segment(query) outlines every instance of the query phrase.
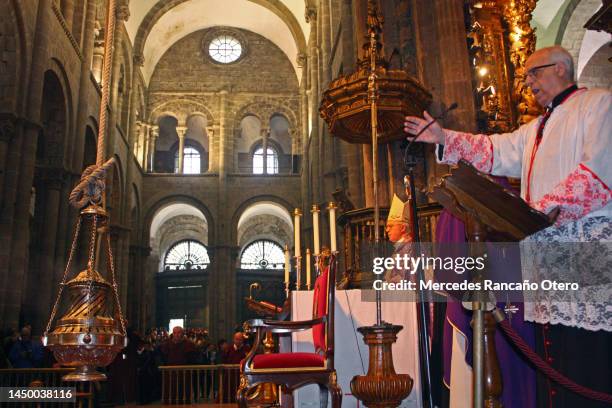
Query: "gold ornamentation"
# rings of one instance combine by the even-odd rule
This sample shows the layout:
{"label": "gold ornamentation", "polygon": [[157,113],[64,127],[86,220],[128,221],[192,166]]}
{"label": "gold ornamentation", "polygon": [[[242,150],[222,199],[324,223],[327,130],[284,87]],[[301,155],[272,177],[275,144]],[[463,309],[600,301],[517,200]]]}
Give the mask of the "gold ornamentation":
{"label": "gold ornamentation", "polygon": [[508,67],[509,63],[505,45],[506,38],[502,23],[502,17],[496,2],[492,1],[478,2],[470,4],[470,29],[468,33],[469,46],[476,84],[477,106],[479,110],[478,115],[479,129],[484,132],[507,132],[514,128],[514,111],[511,97],[510,78]]}
{"label": "gold ornamentation", "polygon": [[540,114],[541,110],[536,103],[535,99],[529,88],[525,86],[526,73],[525,70],[525,64],[528,57],[534,52],[536,43],[535,33],[530,24],[532,13],[536,5],[536,0],[515,0],[504,2],[502,12],[508,27],[508,37],[510,41],[510,60],[514,67],[513,101],[516,105],[518,116],[518,125],[529,122]]}
{"label": "gold ornamentation", "polygon": [[[358,60],[356,72],[346,75],[342,75],[331,82],[328,89],[324,92],[319,111],[322,118],[327,122],[331,134],[348,142],[368,144],[372,143],[372,127],[375,126],[378,143],[386,143],[404,138],[403,129],[404,118],[408,115],[421,115],[423,111],[431,102],[432,96],[418,81],[410,76],[405,70],[389,69],[389,64],[383,53],[383,47],[379,39],[382,30],[383,18],[378,12],[374,1],[368,1],[368,36],[363,48],[363,56]],[[376,122],[373,126],[373,116]]]}

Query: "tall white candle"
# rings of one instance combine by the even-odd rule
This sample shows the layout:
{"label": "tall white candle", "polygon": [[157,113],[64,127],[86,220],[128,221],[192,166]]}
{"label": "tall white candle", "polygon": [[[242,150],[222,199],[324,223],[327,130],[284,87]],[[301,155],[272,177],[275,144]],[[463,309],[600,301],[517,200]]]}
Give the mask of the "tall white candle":
{"label": "tall white candle", "polygon": [[289,284],[290,264],[290,258],[288,246],[285,246],[285,283],[288,284]]}
{"label": "tall white candle", "polygon": [[314,255],[317,256],[320,254],[320,249],[319,226],[319,213],[320,211],[318,205],[312,205],[312,210],[311,210],[313,218],[313,222],[314,244]]}
{"label": "tall white candle", "polygon": [[299,208],[294,209],[294,239],[295,257],[301,257],[300,240],[300,223],[300,219],[302,215],[302,214]]}
{"label": "tall white candle", "polygon": [[332,253],[336,252],[337,248],[336,247],[336,220],[335,211],[337,207],[334,202],[330,202],[328,206],[329,213],[330,235],[330,248]]}
{"label": "tall white candle", "polygon": [[310,248],[306,248],[306,281],[307,289],[310,289],[311,285],[311,253]]}

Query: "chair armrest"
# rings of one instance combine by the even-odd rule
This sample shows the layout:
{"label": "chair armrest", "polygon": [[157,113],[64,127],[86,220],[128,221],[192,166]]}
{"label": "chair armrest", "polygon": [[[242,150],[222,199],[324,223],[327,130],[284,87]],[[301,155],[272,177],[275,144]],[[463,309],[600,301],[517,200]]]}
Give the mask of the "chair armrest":
{"label": "chair armrest", "polygon": [[317,324],[326,323],[326,317],[322,317],[316,319],[301,321],[284,321],[261,319],[252,319],[244,323],[245,331],[254,332],[258,330],[269,331],[275,333],[285,333],[306,330]]}

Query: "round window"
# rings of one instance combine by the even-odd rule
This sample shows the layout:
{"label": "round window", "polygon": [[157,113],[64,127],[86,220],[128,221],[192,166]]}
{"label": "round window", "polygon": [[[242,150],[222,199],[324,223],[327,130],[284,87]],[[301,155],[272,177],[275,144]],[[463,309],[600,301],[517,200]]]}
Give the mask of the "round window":
{"label": "round window", "polygon": [[242,53],[242,44],[235,38],[228,35],[221,35],[212,40],[209,45],[209,55],[216,61],[222,63],[230,63],[239,59]]}

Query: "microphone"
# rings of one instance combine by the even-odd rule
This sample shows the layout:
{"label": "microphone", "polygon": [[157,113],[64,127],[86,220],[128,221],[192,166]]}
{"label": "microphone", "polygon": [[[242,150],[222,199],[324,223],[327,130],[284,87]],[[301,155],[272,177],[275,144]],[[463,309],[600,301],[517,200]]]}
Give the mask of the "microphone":
{"label": "microphone", "polygon": [[412,138],[406,146],[406,153],[414,141],[417,141],[418,137],[426,130],[435,122],[440,119],[444,118],[449,112],[457,108],[458,104],[454,102],[439,115],[435,117],[422,129]]}

